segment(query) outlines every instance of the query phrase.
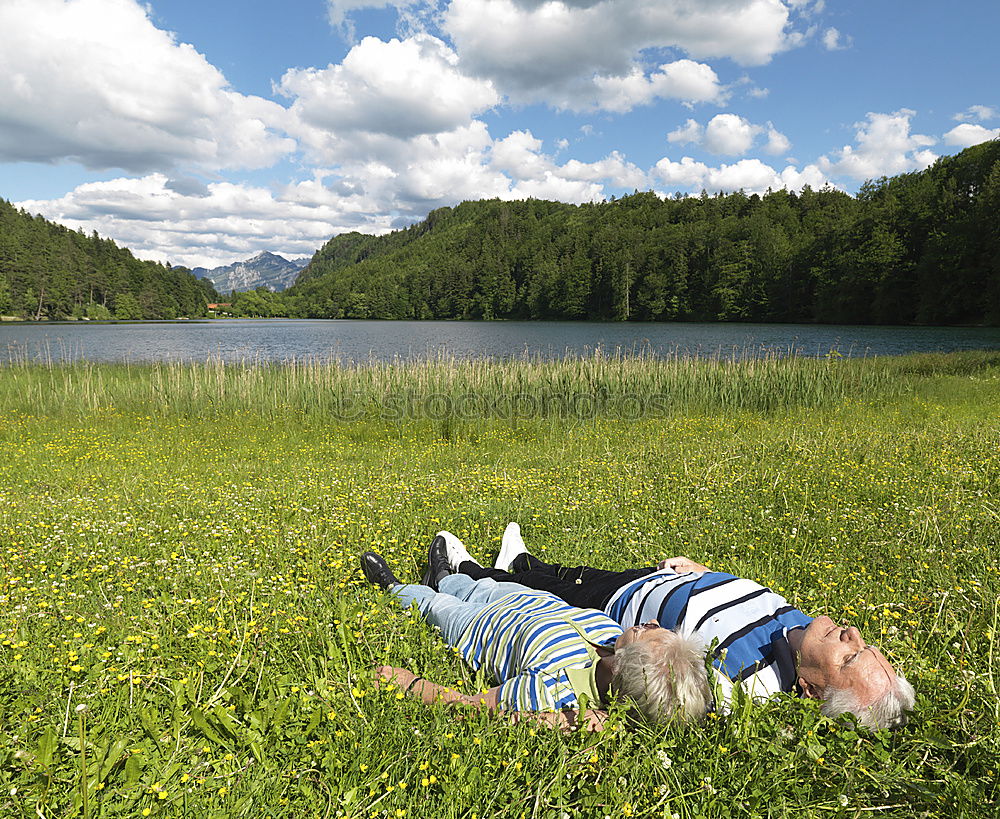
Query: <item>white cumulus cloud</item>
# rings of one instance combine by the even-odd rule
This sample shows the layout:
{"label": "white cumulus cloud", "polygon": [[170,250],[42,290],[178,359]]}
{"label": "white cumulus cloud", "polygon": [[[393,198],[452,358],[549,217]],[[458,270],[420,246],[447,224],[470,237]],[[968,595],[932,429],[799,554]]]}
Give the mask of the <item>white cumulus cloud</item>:
{"label": "white cumulus cloud", "polygon": [[990,106],[982,105],[971,105],[968,109],[953,116],[953,119],[960,122],[970,122],[974,121],[983,122],[991,120],[1000,117],[1000,113],[997,109]]}
{"label": "white cumulus cloud", "polygon": [[608,157],[594,162],[587,163],[572,159],[566,162],[559,170],[565,178],[605,183],[616,188],[645,190],[649,185],[649,176],[633,163],[627,161],[619,151],[612,151]]}
{"label": "white cumulus cloud", "polygon": [[852,37],[843,35],[837,28],[832,27],[825,30],[822,36],[822,41],[825,48],[830,51],[843,50],[850,48],[853,43]]}
{"label": "white cumulus cloud", "polygon": [[295,143],[280,133],[285,123],[286,109],[270,101],[233,92],[223,75],[192,47],[153,26],[144,7],[133,0],[4,0],[0,5],[0,160],[45,162],[76,161],[90,168],[121,168],[139,172],[191,164],[206,168],[267,167],[295,148]]}
{"label": "white cumulus cloud", "polygon": [[670,188],[675,189],[683,189],[691,192],[695,192],[703,187],[703,183],[709,172],[708,166],[689,157],[683,157],[679,162],[675,162],[665,157],[657,162],[653,170],[654,175]]}
{"label": "white cumulus cloud", "polygon": [[351,49],[341,64],[325,68],[291,69],[282,77],[279,87],[283,94],[294,99],[291,113],[308,126],[339,134],[361,131],[403,138],[446,131],[468,124],[476,114],[497,104],[500,98],[490,82],[465,76],[457,67],[458,57],[446,44],[431,35],[419,34],[405,40],[382,41],[374,37],[367,37]]}
{"label": "white cumulus cloud", "polygon": [[937,143],[933,137],[911,133],[911,118],[917,113],[909,109],[901,109],[891,114],[869,113],[865,121],[856,123],[856,145],[845,146],[834,154],[833,159],[823,155],[817,164],[824,172],[834,177],[845,176],[858,181],[925,169],[938,158],[928,147]]}
{"label": "white cumulus cloud", "polygon": [[943,140],[946,144],[966,148],[1000,137],[1000,128],[990,129],[977,124],[963,123],[944,134]]}
{"label": "white cumulus cloud", "polygon": [[539,177],[552,170],[554,166],[549,158],[541,155],[542,141],[534,136],[530,131],[518,130],[494,143],[491,150],[491,160],[493,167],[512,176],[516,179],[526,179]]}
{"label": "white cumulus cloud", "polygon": [[704,135],[704,128],[695,120],[690,118],[686,120],[685,124],[668,133],[667,138],[668,142],[682,145],[689,144],[700,144]]}
{"label": "white cumulus cloud", "polygon": [[789,9],[779,0],[600,0],[596,2],[534,2],[530,0],[451,0],[442,16],[442,27],[454,44],[463,67],[474,74],[492,79],[499,90],[517,102],[545,102],[566,108],[580,109],[609,102],[619,111],[655,96],[672,96],[693,101],[718,99],[720,91],[707,66],[694,70],[700,64],[690,60],[647,76],[637,62],[644,48],[679,48],[695,59],[727,57],[747,65],[763,64],[788,46]]}
{"label": "white cumulus cloud", "polygon": [[504,196],[509,189],[510,179],[488,165],[488,151],[492,144],[486,125],[478,121],[465,128],[443,134],[421,136],[409,142],[406,155],[398,158],[393,168],[395,176],[388,185],[375,189],[383,202],[394,205],[393,209],[412,213],[417,218],[421,218],[432,208],[465,200]]}
{"label": "white cumulus cloud", "polygon": [[209,183],[203,193],[181,193],[171,188],[167,175],[157,173],[141,177],[86,183],[55,200],[19,202],[21,207],[67,225],[111,237],[130,248],[138,257],[191,266],[212,267],[247,258],[263,249],[289,256],[310,255],[335,233],[363,226],[372,233],[390,229],[385,216],[373,218],[367,209],[372,204],[359,197],[328,196],[303,202],[303,197],[279,197],[265,188],[229,183]]}
{"label": "white cumulus cloud", "polygon": [[775,129],[770,122],[766,127],[752,123],[743,117],[730,113],[715,115],[704,127],[694,119],[688,119],[683,125],[667,134],[668,141],[677,144],[691,144],[699,146],[711,153],[719,155],[742,155],[750,150],[759,136],[766,132],[768,139],[763,149],[772,153],[783,153],[789,149],[790,144],[786,137]]}
{"label": "white cumulus cloud", "polygon": [[508,198],[515,199],[535,198],[555,200],[579,204],[586,202],[599,201],[604,198],[603,188],[600,184],[583,180],[574,180],[563,177],[555,173],[547,173],[541,178],[518,181]]}
{"label": "white cumulus cloud", "polygon": [[750,193],[764,194],[769,190],[787,189],[797,191],[808,185],[817,188],[829,183],[828,177],[815,165],[809,165],[801,170],[789,165],[780,172],[756,158],[742,159],[732,164],[723,164],[713,167],[684,156],[678,163],[664,156],[654,167],[653,175],[666,185],[668,189],[694,193],[704,190],[710,193],[729,193],[740,190]]}
{"label": "white cumulus cloud", "polygon": [[711,119],[705,129],[703,144],[706,150],[714,154],[737,155],[746,153],[751,147],[757,134],[762,130],[759,126],[754,125],[744,118],[734,114],[719,114]]}
{"label": "white cumulus cloud", "polygon": [[764,148],[765,152],[775,155],[786,154],[791,149],[791,143],[785,135],[775,129],[771,123],[767,124],[767,142]]}
{"label": "white cumulus cloud", "polygon": [[783,187],[775,184],[780,178],[774,169],[758,159],[743,159],[730,165],[724,164],[717,168],[709,169],[705,184],[708,190],[727,192],[742,190],[750,192],[762,192],[771,187]]}
{"label": "white cumulus cloud", "polygon": [[[648,175],[615,150],[605,158],[590,163],[572,159],[561,165],[557,164],[552,156],[542,150],[542,142],[529,131],[517,131],[494,143],[491,152],[491,166],[509,175],[517,182],[515,192],[533,191],[524,195],[539,196],[538,192],[543,186],[553,191],[553,196],[564,201],[590,201],[601,196],[605,184],[618,188],[646,188],[649,183]],[[574,195],[556,195],[557,191],[577,191]],[[575,183],[592,183],[583,186]]]}
{"label": "white cumulus cloud", "polygon": [[[595,107],[617,112],[626,112],[638,105],[648,104],[658,98],[682,100],[686,102],[722,102],[725,98],[725,91],[719,82],[718,76],[710,66],[684,59],[660,66],[659,70],[647,75],[637,66],[626,76],[596,76],[593,81],[596,88],[594,99]],[[573,99],[563,100],[562,107],[576,107]]]}

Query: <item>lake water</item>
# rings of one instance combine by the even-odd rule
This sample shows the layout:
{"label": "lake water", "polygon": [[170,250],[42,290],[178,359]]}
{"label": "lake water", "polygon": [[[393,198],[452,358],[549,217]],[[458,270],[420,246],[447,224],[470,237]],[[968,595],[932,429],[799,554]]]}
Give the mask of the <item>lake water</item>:
{"label": "lake water", "polygon": [[588,354],[599,348],[606,353],[643,353],[658,356],[693,354],[730,356],[774,352],[820,357],[832,351],[854,357],[975,349],[1000,349],[1000,328],[875,327],[786,324],[667,323],[647,324],[552,322],[374,321],[351,320],[209,320],[201,321],[138,323],[0,323],[0,364],[13,360],[52,361],[203,361],[210,359],[277,362],[305,358],[334,358],[346,362],[421,358],[441,354],[462,358],[557,357]]}

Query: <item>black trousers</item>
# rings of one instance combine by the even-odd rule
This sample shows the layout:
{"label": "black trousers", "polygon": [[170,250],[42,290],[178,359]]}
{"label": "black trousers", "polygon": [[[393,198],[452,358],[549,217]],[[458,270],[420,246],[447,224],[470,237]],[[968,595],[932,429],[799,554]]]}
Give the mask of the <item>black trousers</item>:
{"label": "black trousers", "polygon": [[655,568],[639,568],[622,571],[609,571],[584,566],[570,567],[546,563],[531,555],[521,554],[512,565],[513,572],[481,566],[470,561],[463,562],[459,568],[460,572],[476,579],[489,577],[499,581],[515,582],[533,589],[551,592],[573,606],[603,610],[616,591],[634,580],[651,574]]}

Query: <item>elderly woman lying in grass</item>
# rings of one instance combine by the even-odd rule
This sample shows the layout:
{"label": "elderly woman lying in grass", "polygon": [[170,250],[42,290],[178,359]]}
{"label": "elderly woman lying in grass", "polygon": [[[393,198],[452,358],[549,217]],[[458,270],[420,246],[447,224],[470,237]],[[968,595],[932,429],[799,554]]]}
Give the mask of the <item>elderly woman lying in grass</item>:
{"label": "elderly woman lying in grass", "polygon": [[606,706],[617,697],[637,715],[653,723],[671,719],[694,720],[705,715],[711,702],[701,644],[652,623],[625,629],[598,611],[572,607],[551,594],[487,578],[479,580],[450,572],[443,538],[438,537],[431,546],[428,569],[422,585],[401,584],[381,556],[367,551],[360,560],[367,580],[388,590],[404,607],[414,603],[427,621],[440,629],[445,640],[476,670],[483,668],[501,684],[479,695],[464,695],[416,676],[406,669],[383,666],[377,670],[382,681],[392,681],[426,703],[445,702],[512,711],[518,716],[564,729],[578,726],[600,731],[607,716]]}

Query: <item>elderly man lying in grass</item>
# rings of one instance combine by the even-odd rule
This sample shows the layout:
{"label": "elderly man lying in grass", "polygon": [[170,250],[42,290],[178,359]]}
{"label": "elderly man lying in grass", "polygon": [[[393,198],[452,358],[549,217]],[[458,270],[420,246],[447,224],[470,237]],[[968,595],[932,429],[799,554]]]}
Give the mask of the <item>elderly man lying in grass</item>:
{"label": "elderly man lying in grass", "polygon": [[736,686],[758,700],[779,692],[799,691],[803,697],[823,700],[823,712],[830,716],[846,712],[854,713],[860,725],[871,729],[900,727],[914,705],[914,689],[890,664],[877,648],[866,643],[855,627],[842,628],[825,616],[810,618],[771,590],[752,581],[714,571],[683,556],[664,560],[656,567],[613,572],[584,566],[568,567],[546,563],[528,553],[515,522],[508,525],[494,569],[480,566],[452,533],[440,532],[451,567],[474,578],[491,578],[551,592],[571,605],[599,609],[624,628],[649,621],[687,636],[700,637],[711,653],[715,679],[726,702]]}
{"label": "elderly man lying in grass", "polygon": [[516,712],[516,716],[561,728],[602,729],[611,700],[619,697],[635,715],[654,723],[670,719],[693,720],[705,715],[711,702],[701,643],[650,623],[625,630],[600,612],[572,607],[553,595],[516,584],[450,573],[443,537],[437,537],[431,547],[428,568],[421,585],[400,583],[382,557],[371,551],[361,555],[362,570],[369,581],[384,588],[404,607],[415,604],[427,622],[438,627],[446,641],[457,649],[473,669],[484,669],[500,684],[479,695],[464,695],[416,676],[406,669],[384,666],[377,670],[382,681],[392,681],[427,704],[436,702],[455,703]]}

